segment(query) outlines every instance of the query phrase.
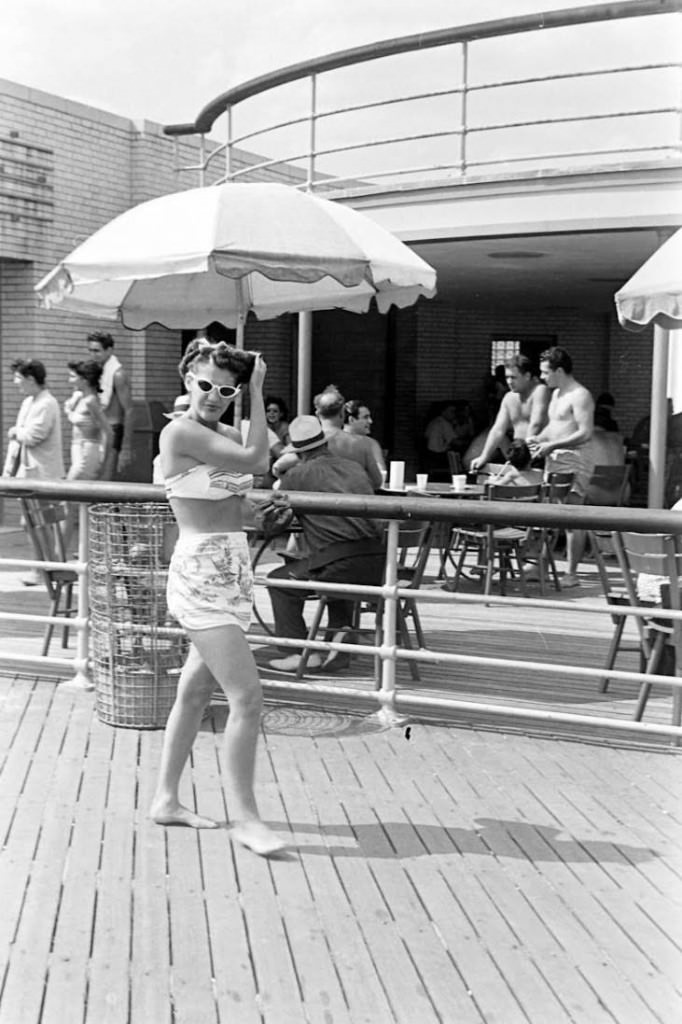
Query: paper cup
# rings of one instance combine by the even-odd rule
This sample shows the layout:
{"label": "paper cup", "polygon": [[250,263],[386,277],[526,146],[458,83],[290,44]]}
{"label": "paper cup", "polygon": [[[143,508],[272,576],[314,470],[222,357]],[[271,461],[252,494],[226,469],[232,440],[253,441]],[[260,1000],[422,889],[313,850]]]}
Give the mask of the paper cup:
{"label": "paper cup", "polygon": [[400,490],[404,489],[404,479],[405,465],[404,461],[393,461],[390,463],[389,482],[389,488],[395,490]]}
{"label": "paper cup", "polygon": [[428,483],[428,474],[416,474],[416,480],[417,488],[420,490],[426,490]]}
{"label": "paper cup", "polygon": [[466,485],[466,474],[457,474],[452,476],[452,485],[453,489],[458,490],[464,490]]}

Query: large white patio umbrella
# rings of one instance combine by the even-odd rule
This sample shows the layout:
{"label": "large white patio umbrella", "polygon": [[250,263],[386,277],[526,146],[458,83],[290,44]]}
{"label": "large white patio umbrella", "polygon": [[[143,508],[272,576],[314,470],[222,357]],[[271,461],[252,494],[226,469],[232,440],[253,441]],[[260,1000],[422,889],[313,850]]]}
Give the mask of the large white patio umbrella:
{"label": "large white patio umbrella", "polygon": [[629,330],[640,331],[652,324],[654,328],[654,344],[651,401],[649,458],[650,462],[648,504],[653,508],[661,508],[664,502],[667,420],[667,398],[672,397],[674,411],[682,411],[682,228],[672,236],[647,260],[614,296],[620,325]]}
{"label": "large white patio umbrella", "polygon": [[238,329],[238,344],[243,344],[243,326],[249,310],[262,320],[282,314],[336,308],[365,313],[374,297],[380,311],[411,305],[421,296],[435,295],[436,272],[397,238],[370,219],[348,207],[277,183],[228,183],[166,195],[138,205],[109,222],[66,257],[35,287],[42,305],[114,320],[133,330],[157,323],[168,328],[201,328],[215,320]]}

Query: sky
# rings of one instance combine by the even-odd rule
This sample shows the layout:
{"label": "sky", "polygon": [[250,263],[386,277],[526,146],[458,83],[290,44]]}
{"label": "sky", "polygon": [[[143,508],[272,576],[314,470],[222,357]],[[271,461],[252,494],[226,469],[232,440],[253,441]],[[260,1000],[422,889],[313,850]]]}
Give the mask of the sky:
{"label": "sky", "polygon": [[[274,69],[345,48],[387,38],[519,14],[586,6],[586,0],[299,0],[63,0],[7,0],[3,6],[0,39],[0,77],[135,119],[144,118],[164,124],[193,121],[203,106],[230,87]],[[634,21],[626,23],[634,41],[643,28]]]}

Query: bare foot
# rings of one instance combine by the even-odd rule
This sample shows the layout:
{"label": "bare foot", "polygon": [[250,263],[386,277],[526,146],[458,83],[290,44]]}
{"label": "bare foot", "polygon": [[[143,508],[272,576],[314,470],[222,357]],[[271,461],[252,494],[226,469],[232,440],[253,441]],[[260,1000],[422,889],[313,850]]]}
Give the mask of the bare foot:
{"label": "bare foot", "polygon": [[159,803],[151,806],[150,817],[158,824],[166,826],[181,826],[198,829],[214,829],[219,827],[216,821],[199,815],[180,805],[171,806]]}
{"label": "bare foot", "polygon": [[259,855],[266,857],[284,850],[287,846],[286,842],[261,821],[255,820],[235,824],[229,832],[234,840]]}

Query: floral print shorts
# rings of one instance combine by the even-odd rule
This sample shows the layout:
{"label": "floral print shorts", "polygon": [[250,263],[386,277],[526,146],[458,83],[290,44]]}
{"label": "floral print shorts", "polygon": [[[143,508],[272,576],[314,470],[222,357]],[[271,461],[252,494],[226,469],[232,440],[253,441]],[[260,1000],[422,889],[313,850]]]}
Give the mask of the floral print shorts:
{"label": "floral print shorts", "polygon": [[242,531],[223,534],[196,534],[180,537],[175,547],[169,567],[167,587],[167,603],[169,612],[187,630],[202,630],[228,624],[236,625],[246,632],[251,622],[253,599],[253,576],[247,536]]}

